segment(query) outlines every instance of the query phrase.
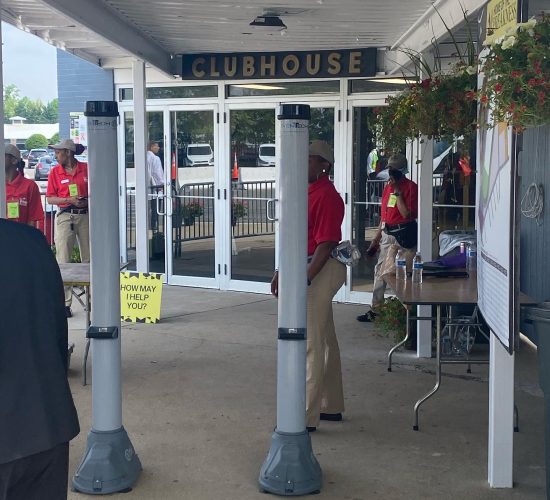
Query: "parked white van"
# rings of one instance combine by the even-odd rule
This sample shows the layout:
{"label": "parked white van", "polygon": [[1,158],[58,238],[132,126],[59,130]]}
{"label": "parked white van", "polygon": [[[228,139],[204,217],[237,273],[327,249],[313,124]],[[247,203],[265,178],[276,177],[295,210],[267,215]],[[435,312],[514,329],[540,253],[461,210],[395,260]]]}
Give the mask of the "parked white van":
{"label": "parked white van", "polygon": [[196,166],[214,166],[214,156],[213,151],[209,143],[198,143],[196,144],[188,144],[186,152],[186,164],[191,167]]}
{"label": "parked white van", "polygon": [[258,167],[275,166],[276,154],[276,148],[275,144],[261,144],[259,147],[257,165]]}

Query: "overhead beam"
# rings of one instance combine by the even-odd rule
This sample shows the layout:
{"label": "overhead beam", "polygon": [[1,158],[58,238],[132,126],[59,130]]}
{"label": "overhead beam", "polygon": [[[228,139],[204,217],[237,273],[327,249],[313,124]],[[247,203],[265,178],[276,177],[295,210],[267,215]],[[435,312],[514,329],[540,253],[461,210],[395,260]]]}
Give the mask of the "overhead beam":
{"label": "overhead beam", "polygon": [[469,17],[486,4],[488,0],[462,0],[458,2],[454,0],[437,0],[426,11],[391,47],[388,53],[387,67],[391,68],[389,74],[400,73],[402,66],[406,67],[410,62],[408,56],[400,50],[409,49],[419,52],[429,49],[433,42],[439,39],[447,33],[446,25],[452,30],[464,21],[464,11]]}
{"label": "overhead beam", "polygon": [[58,13],[71,19],[95,33],[112,45],[158,69],[173,78],[172,60],[170,54],[147,36],[122,18],[115,10],[106,5],[103,1],[97,0],[92,1],[86,0],[40,0]]}

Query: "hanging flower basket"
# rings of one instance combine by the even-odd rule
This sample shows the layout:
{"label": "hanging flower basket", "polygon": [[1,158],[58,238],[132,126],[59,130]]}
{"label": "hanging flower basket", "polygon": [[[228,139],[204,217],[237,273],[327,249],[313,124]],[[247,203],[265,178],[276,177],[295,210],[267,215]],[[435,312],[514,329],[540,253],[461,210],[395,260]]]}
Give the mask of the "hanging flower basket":
{"label": "hanging flower basket", "polygon": [[386,99],[388,106],[378,109],[376,125],[379,137],[389,151],[399,151],[408,139],[410,140],[422,135],[438,140],[452,141],[461,136],[466,143],[474,135],[476,128],[476,66],[459,64],[448,74],[435,74],[417,83],[411,83],[408,89]]}
{"label": "hanging flower basket", "polygon": [[488,53],[484,59],[482,70],[485,76],[485,81],[479,93],[480,105],[491,105],[493,123],[506,122],[520,132],[527,128],[550,123],[550,99],[547,94],[550,89],[550,16],[544,16],[538,19],[532,19],[525,23],[518,24],[517,28],[488,45]]}

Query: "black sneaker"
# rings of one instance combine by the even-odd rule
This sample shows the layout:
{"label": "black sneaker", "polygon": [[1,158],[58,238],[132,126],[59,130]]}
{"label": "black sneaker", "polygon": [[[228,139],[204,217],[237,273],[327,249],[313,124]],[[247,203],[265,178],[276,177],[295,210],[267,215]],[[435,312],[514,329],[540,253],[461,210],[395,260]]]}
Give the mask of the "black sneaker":
{"label": "black sneaker", "polygon": [[371,309],[369,311],[361,315],[357,316],[357,321],[362,322],[374,322],[377,315],[378,314],[374,313]]}
{"label": "black sneaker", "polygon": [[72,312],[70,306],[65,306],[66,317],[68,318],[72,317]]}
{"label": "black sneaker", "polygon": [[331,421],[342,421],[342,413],[320,413],[320,420]]}
{"label": "black sneaker", "polygon": [[306,428],[309,433],[311,433],[316,431],[316,427],[314,426],[307,426]]}

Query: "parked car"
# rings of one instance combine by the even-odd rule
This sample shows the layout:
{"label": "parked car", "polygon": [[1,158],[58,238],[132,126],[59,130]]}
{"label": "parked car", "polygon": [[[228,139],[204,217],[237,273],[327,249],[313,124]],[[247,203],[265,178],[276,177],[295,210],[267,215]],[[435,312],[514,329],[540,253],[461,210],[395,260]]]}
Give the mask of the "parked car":
{"label": "parked car", "polygon": [[50,172],[52,168],[56,166],[59,163],[49,155],[45,155],[40,157],[35,167],[35,180],[47,180]]}
{"label": "parked car", "polygon": [[29,152],[27,149],[20,149],[21,157],[24,160],[26,160],[28,156]]}
{"label": "parked car", "polygon": [[275,166],[276,152],[276,148],[275,144],[261,144],[259,147],[257,165],[258,167]]}
{"label": "parked car", "polygon": [[40,148],[42,149],[31,149],[28,156],[27,161],[28,159],[28,166],[29,168],[34,167],[38,162],[40,158],[46,155],[50,156],[49,155],[48,150],[44,148],[44,149]]}
{"label": "parked car", "polygon": [[213,151],[209,143],[198,143],[196,144],[188,144],[186,152],[186,164],[191,167],[196,166],[210,166],[214,165],[214,156]]}

